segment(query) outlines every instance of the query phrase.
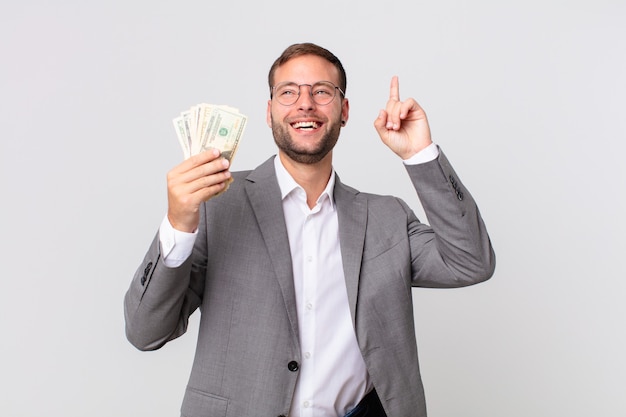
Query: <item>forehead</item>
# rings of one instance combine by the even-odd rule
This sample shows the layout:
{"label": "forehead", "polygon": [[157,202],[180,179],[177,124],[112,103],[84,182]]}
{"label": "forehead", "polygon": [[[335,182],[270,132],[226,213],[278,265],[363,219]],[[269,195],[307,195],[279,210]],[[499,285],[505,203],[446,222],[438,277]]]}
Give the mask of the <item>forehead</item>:
{"label": "forehead", "polygon": [[305,55],[291,59],[276,69],[274,76],[274,85],[286,81],[292,81],[301,84],[310,84],[323,80],[330,81],[336,84],[339,84],[339,76],[337,68],[333,64],[321,57],[313,55]]}

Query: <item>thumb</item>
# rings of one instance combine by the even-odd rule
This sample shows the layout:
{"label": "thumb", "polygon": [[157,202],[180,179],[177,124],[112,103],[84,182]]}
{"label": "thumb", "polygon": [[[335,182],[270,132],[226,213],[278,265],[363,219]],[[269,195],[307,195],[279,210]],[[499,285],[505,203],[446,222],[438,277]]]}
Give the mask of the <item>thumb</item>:
{"label": "thumb", "polygon": [[378,116],[375,120],[374,122],[374,126],[376,130],[381,138],[382,139],[384,139],[386,134],[388,130],[386,127],[387,119],[387,112],[384,110],[380,110]]}

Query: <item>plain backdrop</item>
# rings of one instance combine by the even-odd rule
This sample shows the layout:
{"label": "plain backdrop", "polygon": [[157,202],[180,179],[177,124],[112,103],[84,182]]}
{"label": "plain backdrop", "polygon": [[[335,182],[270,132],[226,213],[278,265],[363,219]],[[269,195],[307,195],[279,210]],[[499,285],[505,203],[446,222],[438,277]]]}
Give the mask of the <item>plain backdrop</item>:
{"label": "plain backdrop", "polygon": [[10,417],[69,416],[84,417],[177,416],[192,362],[199,314],[193,314],[189,332],[156,352],[139,352],[125,340],[122,298],[166,210],[165,174],[183,159],[171,120],[182,111],[199,102],[232,105],[250,118],[232,170],[253,168],[276,151],[266,123],[267,72],[274,59],[291,43],[312,41],[338,54],[347,71],[351,114],[335,152],[335,166],[344,182],[364,191],[401,196],[427,221],[400,161],[379,140],[372,126],[379,109],[386,104],[391,76],[399,75],[401,98],[415,97],[428,113],[434,140],[440,145],[479,204],[497,254],[497,270],[491,281],[470,288],[450,290],[414,289],[416,329],[430,417],[625,416],[626,412],[625,194],[626,86],[626,5],[624,1],[392,1],[242,2],[176,1],[2,1],[0,8],[0,415]]}

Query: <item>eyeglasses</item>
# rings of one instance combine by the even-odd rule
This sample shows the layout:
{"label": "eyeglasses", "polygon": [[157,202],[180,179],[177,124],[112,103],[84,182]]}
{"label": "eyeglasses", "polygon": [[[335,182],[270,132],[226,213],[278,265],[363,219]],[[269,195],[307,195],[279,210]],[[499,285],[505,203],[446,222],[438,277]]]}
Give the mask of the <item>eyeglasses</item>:
{"label": "eyeglasses", "polygon": [[334,100],[337,90],[341,93],[342,97],[345,93],[339,87],[328,81],[320,81],[313,84],[297,84],[289,81],[279,83],[271,88],[271,98],[275,98],[281,105],[290,106],[296,103],[301,95],[301,86],[308,86],[310,89],[309,93],[313,101],[319,105],[328,105]]}

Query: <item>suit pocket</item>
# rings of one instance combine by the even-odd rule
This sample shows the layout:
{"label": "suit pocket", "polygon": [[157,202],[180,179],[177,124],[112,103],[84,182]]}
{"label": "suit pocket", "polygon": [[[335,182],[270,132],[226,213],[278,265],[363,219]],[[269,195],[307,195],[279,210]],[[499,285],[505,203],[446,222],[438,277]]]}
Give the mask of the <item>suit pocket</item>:
{"label": "suit pocket", "polygon": [[181,417],[225,417],[227,412],[228,400],[225,398],[202,392],[191,388],[187,388],[181,409]]}
{"label": "suit pocket", "polygon": [[394,241],[391,239],[385,239],[382,236],[381,238],[373,242],[366,241],[366,245],[363,256],[363,261],[370,261],[379,257],[396,248],[399,244],[403,243],[404,239],[397,239]]}

